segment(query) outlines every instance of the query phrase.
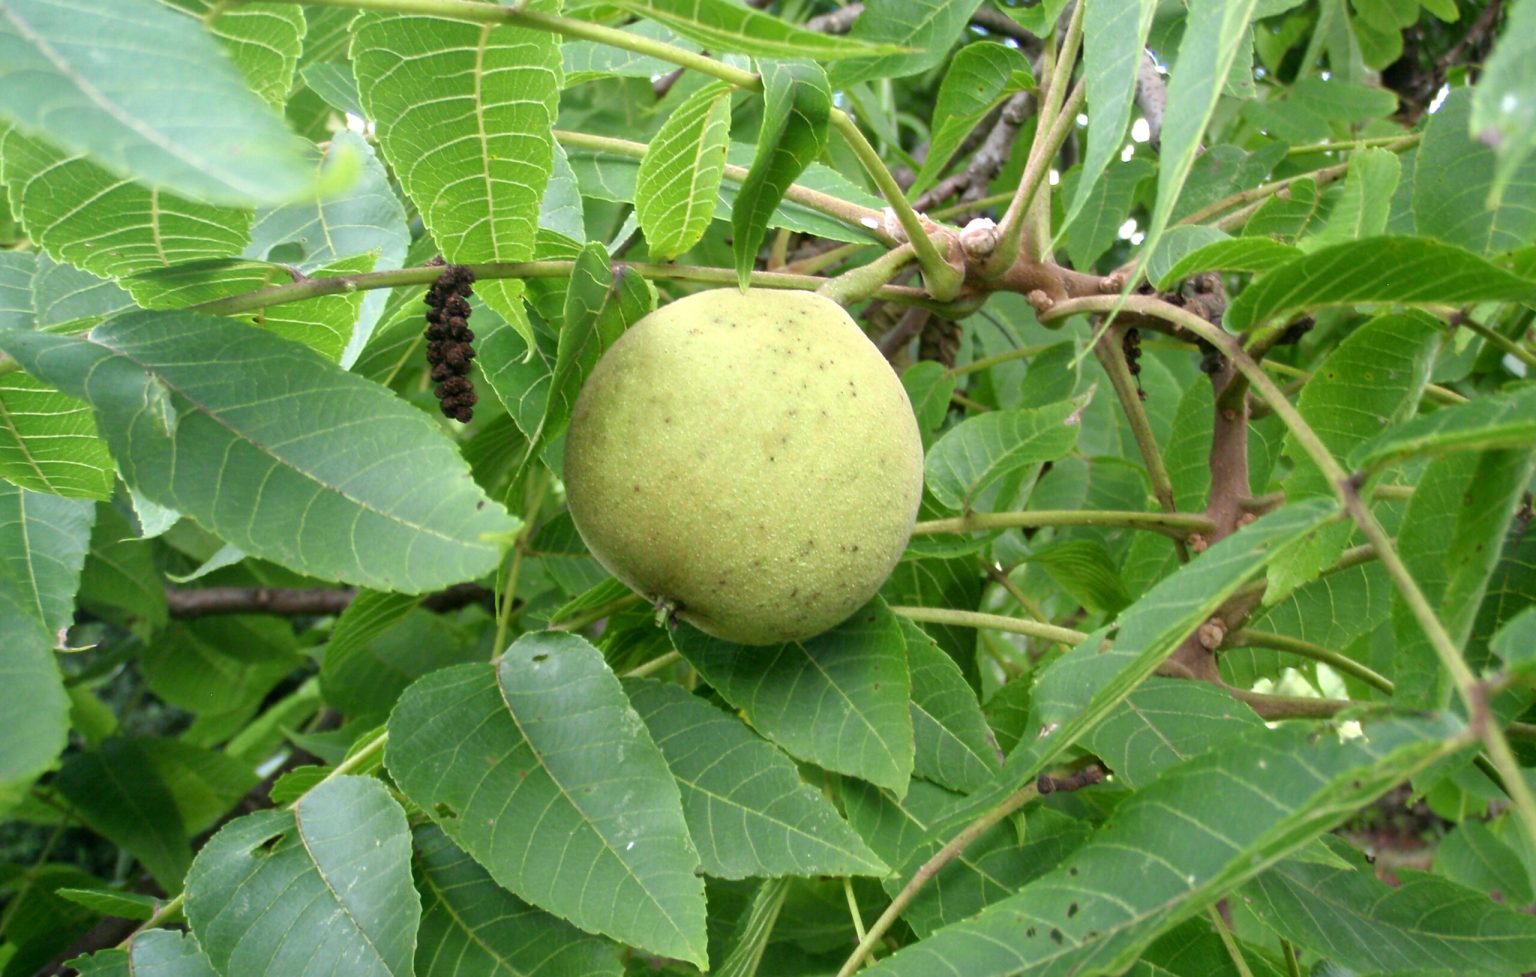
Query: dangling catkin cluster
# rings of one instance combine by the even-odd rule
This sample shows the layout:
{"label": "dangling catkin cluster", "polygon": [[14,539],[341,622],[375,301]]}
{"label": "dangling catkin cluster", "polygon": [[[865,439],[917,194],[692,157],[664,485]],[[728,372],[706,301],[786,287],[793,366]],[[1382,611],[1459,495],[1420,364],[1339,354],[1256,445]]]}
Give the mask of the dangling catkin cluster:
{"label": "dangling catkin cluster", "polygon": [[466,423],[472,419],[476,395],[468,375],[475,352],[472,345],[474,335],[466,323],[471,311],[468,301],[475,275],[466,267],[450,264],[428,291],[425,302],[430,307],[427,313],[427,358],[431,368],[431,379],[437,383],[434,392],[444,416]]}

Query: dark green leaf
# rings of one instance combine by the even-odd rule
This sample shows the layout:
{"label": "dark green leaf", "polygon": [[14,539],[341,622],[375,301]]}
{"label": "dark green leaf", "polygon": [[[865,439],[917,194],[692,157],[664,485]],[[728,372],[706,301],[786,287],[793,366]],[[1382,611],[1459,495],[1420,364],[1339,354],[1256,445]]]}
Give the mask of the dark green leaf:
{"label": "dark green leaf", "polygon": [[921,629],[911,621],[902,618],[912,687],[911,713],[916,747],[914,774],[961,793],[978,788],[994,775],[1000,764],[999,753],[975,695],[958,665]]}
{"label": "dark green leaf", "polygon": [[[1529,244],[1536,235],[1536,160],[1527,160],[1500,173],[1494,150],[1475,139],[1470,127],[1474,98],[1483,98],[1481,85],[1476,95],[1466,87],[1453,90],[1429,120],[1416,155],[1412,204],[1416,231],[1479,253],[1503,253]],[[1495,185],[1502,180],[1505,184],[1495,193]]]}
{"label": "dark green leaf", "polygon": [[257,812],[229,823],[200,850],[187,879],[186,914],[209,959],[221,973],[268,977],[316,977],[333,974],[344,960],[347,974],[359,977],[403,977],[413,973],[412,956],[422,906],[410,880],[410,835],[403,811],[377,779],[346,775],[330,780],[306,794],[290,810]]}
{"label": "dark green leaf", "polygon": [[1297,248],[1268,238],[1254,237],[1242,237],[1216,241],[1193,250],[1177,260],[1167,272],[1159,275],[1155,282],[1159,288],[1166,288],[1183,279],[1209,271],[1265,272],[1280,267],[1301,256],[1302,252]]}
{"label": "dark green leaf", "polygon": [[[1415,487],[1396,540],[1401,557],[1456,647],[1461,648],[1469,637],[1508,526],[1536,468],[1536,443],[1529,442],[1515,449],[1448,455],[1432,461]],[[1451,693],[1450,679],[1408,603],[1398,594],[1393,609],[1395,702],[1410,708],[1436,708],[1444,705]]]}
{"label": "dark green leaf", "polygon": [[[1469,820],[1459,824],[1441,840],[1436,849],[1434,867],[1437,873],[1460,885],[1482,892],[1496,901],[1515,906],[1527,905],[1536,897],[1521,852],[1524,843],[1510,831],[1520,831],[1513,816],[1503,816],[1491,823]],[[1527,618],[1536,624],[1536,615],[1526,614]],[[1536,650],[1536,643],[1526,646]]]}
{"label": "dark green leaf", "polygon": [[742,53],[759,58],[804,58],[826,61],[879,52],[887,46],[800,28],[754,8],[724,0],[610,0],[612,5],[667,26],[679,34],[715,51]]}
{"label": "dark green leaf", "polygon": [[519,896],[584,928],[662,954],[703,962],[705,958],[703,889],[694,872],[699,859],[689,839],[677,786],[661,754],[596,649],[576,636],[550,632],[525,634],[495,664],[465,665],[433,672],[409,688],[390,718],[386,764],[399,786],[501,884]]}
{"label": "dark green leaf", "polygon": [[[1075,267],[1088,270],[1116,241],[1126,213],[1130,210],[1141,183],[1154,172],[1154,166],[1146,159],[1134,158],[1101,170],[1093,185],[1080,197],[1081,203],[1064,232],[1068,253]],[[1076,186],[1081,186],[1086,172],[1078,169],[1074,174]]]}
{"label": "dark green leaf", "polygon": [[129,741],[116,739],[107,741],[99,751],[74,753],[66,760],[53,783],[68,802],[70,807],[90,828],[136,856],[167,892],[177,893],[193,857],[184,826],[173,797],[146,754]]}
{"label": "dark green leaf", "polygon": [[239,549],[320,577],[403,591],[424,591],[477,576],[497,565],[501,548],[486,538],[512,529],[504,509],[484,498],[452,444],[426,416],[361,378],[344,372],[306,348],[232,321],[196,314],[137,312],[120,317],[83,340],[32,333],[0,333],[0,344],[35,374],[90,402],[127,481],[153,500],[199,519]]}
{"label": "dark green leaf", "polygon": [[913,769],[912,722],[908,711],[909,683],[905,642],[899,621],[877,600],[831,631],[805,641],[750,649],[703,634],[692,627],[679,627],[672,636],[676,647],[710,685],[760,732],[795,757],[902,792]]}
{"label": "dark green leaf", "polygon": [[69,262],[104,278],[185,262],[239,254],[249,240],[251,216],[248,211],[199,203],[114,175],[81,153],[71,154],[13,128],[0,137],[0,173],[9,191],[12,208],[25,224],[31,238],[57,260]]}
{"label": "dark green leaf", "polygon": [[1053,975],[1120,972],[1166,927],[1199,911],[1414,772],[1465,746],[1466,731],[1450,718],[1383,721],[1366,727],[1364,736],[1343,743],[1333,735],[1302,728],[1262,730],[1172,768],[1122,803],[1093,839],[1052,872],[975,917],[902,950],[870,970],[871,977]]}
{"label": "dark green leaf", "polygon": [[416,953],[416,974],[421,977],[617,977],[624,972],[615,946],[600,938],[592,937],[524,902],[501,887],[437,827],[429,824],[414,828],[416,881],[422,898],[423,911]]}
{"label": "dark green leaf", "polygon": [[558,347],[550,380],[547,405],[537,431],[531,437],[534,453],[564,432],[583,383],[601,356],[625,330],[655,308],[655,290],[642,275],[627,267],[614,268],[603,245],[594,241],[582,249],[575,262],[566,294]]}
{"label": "dark green leaf", "polygon": [[35,777],[51,766],[65,745],[70,723],[69,704],[53,654],[56,630],[73,618],[71,606],[90,533],[90,503],[37,494],[0,480],[0,649],[0,730],[7,748],[0,752],[0,811],[15,804]]}
{"label": "dark green leaf", "polygon": [[1469,403],[1438,410],[1397,425],[1357,448],[1349,457],[1350,463],[1356,467],[1377,468],[1412,456],[1465,451],[1486,451],[1524,447],[1536,442],[1536,384],[1524,384],[1502,393],[1476,399]]}
{"label": "dark green leaf", "polygon": [[[1383,315],[1352,331],[1322,362],[1303,389],[1297,405],[1298,411],[1334,458],[1348,457],[1351,451],[1416,411],[1442,336],[1437,321],[1422,313]],[[1336,561],[1350,538],[1351,527],[1342,523],[1320,532],[1270,572],[1273,602]],[[1291,435],[1287,436],[1284,450],[1294,466],[1282,485],[1288,499],[1332,497],[1336,489]]]}
{"label": "dark green leaf", "polygon": [[1395,887],[1379,881],[1362,856],[1335,838],[1328,846],[1351,861],[1349,869],[1290,859],[1257,876],[1243,891],[1250,909],[1268,925],[1295,944],[1361,973],[1441,971],[1484,977],[1507,977],[1536,961],[1536,918],[1490,900],[1485,894],[1429,874],[1399,868]]}
{"label": "dark green leaf", "polygon": [[1303,250],[1311,251],[1327,245],[1352,241],[1383,234],[1386,230],[1391,204],[1401,173],[1401,165],[1397,156],[1389,150],[1376,147],[1368,147],[1351,155],[1345,186],[1334,204],[1327,223],[1320,231],[1303,239],[1301,243]]}
{"label": "dark green leaf", "polygon": [[928,453],[925,462],[927,489],[944,505],[955,510],[968,510],[978,493],[1011,472],[1029,465],[1059,459],[1071,451],[1077,442],[1079,413],[1083,405],[1076,401],[1064,401],[1041,408],[989,412],[966,420],[942,436]]}
{"label": "dark green leaf", "polygon": [[423,610],[414,610],[363,642],[358,641],[359,629],[353,625],[345,632],[346,640],[339,644],[333,639],[322,665],[321,679],[326,701],[350,717],[367,717],[380,722],[408,686],[419,677],[444,667],[490,658],[489,640],[478,640],[476,631],[456,623],[449,617]]}
{"label": "dark green leaf", "polygon": [[1201,139],[1242,45],[1237,42],[1247,33],[1258,0],[1193,0],[1189,7],[1179,53],[1170,76],[1162,134],[1157,201],[1141,247],[1143,256],[1153,253],[1166,228],[1202,143]]}
{"label": "dark green leaf", "polygon": [[[1088,826],[1051,810],[1035,807],[1022,819],[1007,819],[986,831],[927,883],[901,916],[924,938],[945,925],[955,923],[1010,895],[1057,863],[1088,836]],[[957,796],[930,784],[915,782],[907,796],[899,801],[869,785],[848,785],[843,794],[850,819],[879,853],[901,869],[883,882],[885,890],[893,896],[909,882],[913,873],[936,849],[927,843],[931,825]]]}
{"label": "dark green leaf", "polygon": [[1023,747],[1011,752],[999,777],[954,811],[943,827],[955,829],[1039,774],[1064,751],[1104,719],[1185,639],[1213,614],[1227,598],[1289,546],[1314,530],[1332,514],[1332,507],[1319,500],[1283,507],[1228,537],[1157,584],[1119,616],[1117,636],[1112,646],[1103,647],[1106,632],[1101,630],[1047,668],[1038,679],[1031,696],[1032,726],[1019,741]]}
{"label": "dark green leaf", "polygon": [[1441,303],[1450,304],[1483,301],[1530,301],[1536,298],[1536,283],[1516,276],[1461,248],[1425,239],[1388,236],[1326,247],[1273,271],[1253,283],[1234,300],[1224,318],[1228,326],[1242,331],[1298,311],[1342,305],[1382,303],[1407,304]]}
{"label": "dark green leaf", "polygon": [[819,65],[809,62],[765,62],[762,67],[765,103],[763,121],[752,166],[741,184],[732,213],[733,247],[739,284],[745,290],[769,221],[788,187],[826,146],[828,119],[833,105],[826,74]]}
{"label": "dark green leaf", "polygon": [[722,878],[795,875],[882,875],[890,871],[840,818],[823,793],[803,782],[794,763],[735,718],[676,685],[637,680],[625,682],[626,693],[661,750],[682,792],[683,810],[705,874]]}
{"label": "dark green leaf", "polygon": [[1132,692],[1086,739],[1086,745],[1128,786],[1137,790],[1153,782],[1160,773],[1190,758],[1209,751],[1264,725],[1252,710],[1223,691],[1207,684],[1153,677]]}
{"label": "dark green leaf", "polygon": [[1075,538],[1059,541],[1032,551],[1026,561],[1042,566],[1053,581],[1093,613],[1116,614],[1132,601],[1114,560],[1102,542],[1095,539]]}

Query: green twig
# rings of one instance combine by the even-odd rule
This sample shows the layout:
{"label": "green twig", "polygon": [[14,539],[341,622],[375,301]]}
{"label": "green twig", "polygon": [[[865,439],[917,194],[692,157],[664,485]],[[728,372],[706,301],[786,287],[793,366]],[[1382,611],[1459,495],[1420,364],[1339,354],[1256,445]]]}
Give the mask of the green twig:
{"label": "green twig", "polygon": [[941,302],[955,298],[963,281],[963,273],[948,262],[929,236],[930,230],[912,207],[905,194],[877,152],[864,135],[854,120],[844,112],[834,109],[830,118],[830,125],[840,133],[882,193],[909,239],[931,296]]}
{"label": "green twig", "polygon": [[663,670],[681,660],[680,652],[673,650],[638,666],[623,674],[625,678],[638,678],[647,677]]}
{"label": "green twig", "polygon": [[[188,307],[193,311],[217,315],[233,315],[322,296],[368,290],[430,284],[443,274],[441,266],[420,266],[411,268],[314,278],[285,285],[269,286]],[[465,264],[479,279],[523,279],[568,277],[576,263],[568,259],[523,262],[484,262]],[[617,262],[616,267],[626,268],[652,279],[664,279],[722,285],[735,285],[737,280],[734,269],[637,262]],[[814,291],[828,281],[826,277],[775,272],[753,271],[749,279],[752,287]],[[926,295],[919,289],[887,285],[875,292],[878,297],[897,302],[925,301]]]}
{"label": "green twig", "polygon": [[1210,906],[1208,910],[1208,914],[1230,958],[1240,977],[1254,977],[1247,963],[1241,949],[1238,945],[1216,906]]}
{"label": "green twig", "polygon": [[1286,966],[1287,977],[1303,977],[1300,965],[1294,945],[1289,941],[1282,938],[1280,942]]}
{"label": "green twig", "polygon": [[889,609],[895,614],[917,622],[996,630],[1025,635],[1068,645],[1078,645],[1088,637],[1086,633],[1063,627],[983,612],[941,608],[902,606],[893,606]]}
{"label": "green twig", "polygon": [[866,300],[897,276],[904,268],[914,260],[915,253],[910,244],[903,244],[889,251],[867,264],[854,268],[835,278],[827,280],[816,292],[844,306],[848,306]]}
{"label": "green twig", "polygon": [[[1001,275],[1014,265],[1021,253],[1026,222],[1026,217],[1035,195],[1046,183],[1052,160],[1076,124],[1076,115],[1085,101],[1085,85],[1080,82],[1072,91],[1060,114],[1045,133],[1040,147],[1043,155],[1037,158],[1032,154],[1026,165],[1025,171],[1013,200],[999,225],[997,246],[988,260],[986,269],[989,274]],[[1041,247],[1046,242],[1034,242],[1034,247]],[[1018,214],[1010,224],[1010,215]]]}
{"label": "green twig", "polygon": [[[1122,344],[1125,333],[1122,327],[1111,324],[1095,344],[1094,351],[1109,379],[1119,401],[1143,460],[1154,495],[1161,510],[1169,515],[1177,512],[1172,481],[1163,459],[1143,403],[1141,390],[1132,375]],[[1175,537],[1176,554],[1180,563],[1188,563],[1189,555],[1183,537]]]}
{"label": "green twig", "polygon": [[1536,369],[1536,354],[1515,341],[1491,328],[1468,317],[1460,315],[1453,318],[1453,323],[1474,333],[1503,352],[1515,358],[1530,368]]}
{"label": "green twig", "polygon": [[966,847],[1001,821],[1038,796],[1037,786],[1032,783],[1012,794],[964,828],[921,866],[870,928],[838,972],[837,977],[851,977],[881,939],[925,885],[949,864],[962,854]]}
{"label": "green twig", "polygon": [[1241,629],[1228,635],[1225,645],[1233,647],[1261,647],[1296,655],[1327,665],[1340,673],[1348,674],[1385,693],[1392,694],[1395,690],[1394,683],[1365,665],[1320,645],[1290,636],[1261,630]]}
{"label": "green twig", "polygon": [[1179,513],[1097,510],[1026,510],[1009,512],[975,512],[960,516],[920,522],[914,526],[913,535],[953,533],[957,534],[1015,528],[1037,528],[1057,526],[1088,526],[1135,529],[1161,533],[1180,540],[1192,533],[1211,533],[1215,527],[1213,522],[1202,515]]}
{"label": "green twig", "polygon": [[1021,347],[975,360],[962,366],[949,369],[946,374],[951,377],[958,377],[985,370],[997,365],[1021,359],[1028,359],[1040,354],[1058,344],[1054,342],[1036,345]]}
{"label": "green twig", "polygon": [[[988,273],[1000,274],[1012,266],[1020,254],[1029,210],[1051,164],[1073,126],[1085,95],[1084,85],[1080,82],[1069,97],[1067,93],[1081,41],[1085,4],[1076,4],[1073,9],[1050,71],[1044,96],[1039,105],[1034,136],[1026,163],[1024,175],[997,229],[998,244],[987,265]],[[1042,247],[1045,242],[1033,242],[1035,248]]]}

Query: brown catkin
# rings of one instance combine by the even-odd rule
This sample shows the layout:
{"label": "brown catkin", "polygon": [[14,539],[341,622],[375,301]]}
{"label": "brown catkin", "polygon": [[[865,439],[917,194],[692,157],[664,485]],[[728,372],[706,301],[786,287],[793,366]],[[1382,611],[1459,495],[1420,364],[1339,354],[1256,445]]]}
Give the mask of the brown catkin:
{"label": "brown catkin", "polygon": [[472,311],[467,299],[473,292],[474,274],[464,266],[448,265],[428,291],[425,302],[429,307],[426,317],[427,360],[431,368],[430,377],[436,384],[434,391],[444,416],[466,423],[472,419],[476,396],[472,382],[468,376],[475,353],[473,346],[474,335],[466,323]]}

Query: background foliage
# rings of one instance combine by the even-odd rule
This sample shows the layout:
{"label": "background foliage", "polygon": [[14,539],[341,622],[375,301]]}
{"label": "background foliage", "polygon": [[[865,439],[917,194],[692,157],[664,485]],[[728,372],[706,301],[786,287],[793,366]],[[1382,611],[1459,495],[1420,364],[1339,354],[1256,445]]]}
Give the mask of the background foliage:
{"label": "background foliage", "polygon": [[[1518,975],[1536,972],[1536,384],[1536,0],[951,0],[753,0],[311,0],[0,0],[0,813],[0,975],[583,975],[935,975]],[[848,305],[903,378],[925,438],[927,490],[916,536],[879,598],[831,633],[780,648],[746,650],[654,617],[588,555],[563,504],[560,453],[576,392],[605,347],[655,306],[689,290],[745,285],[818,289]],[[477,408],[468,425],[438,416],[424,357],[422,297],[439,257],[474,268]]]}

